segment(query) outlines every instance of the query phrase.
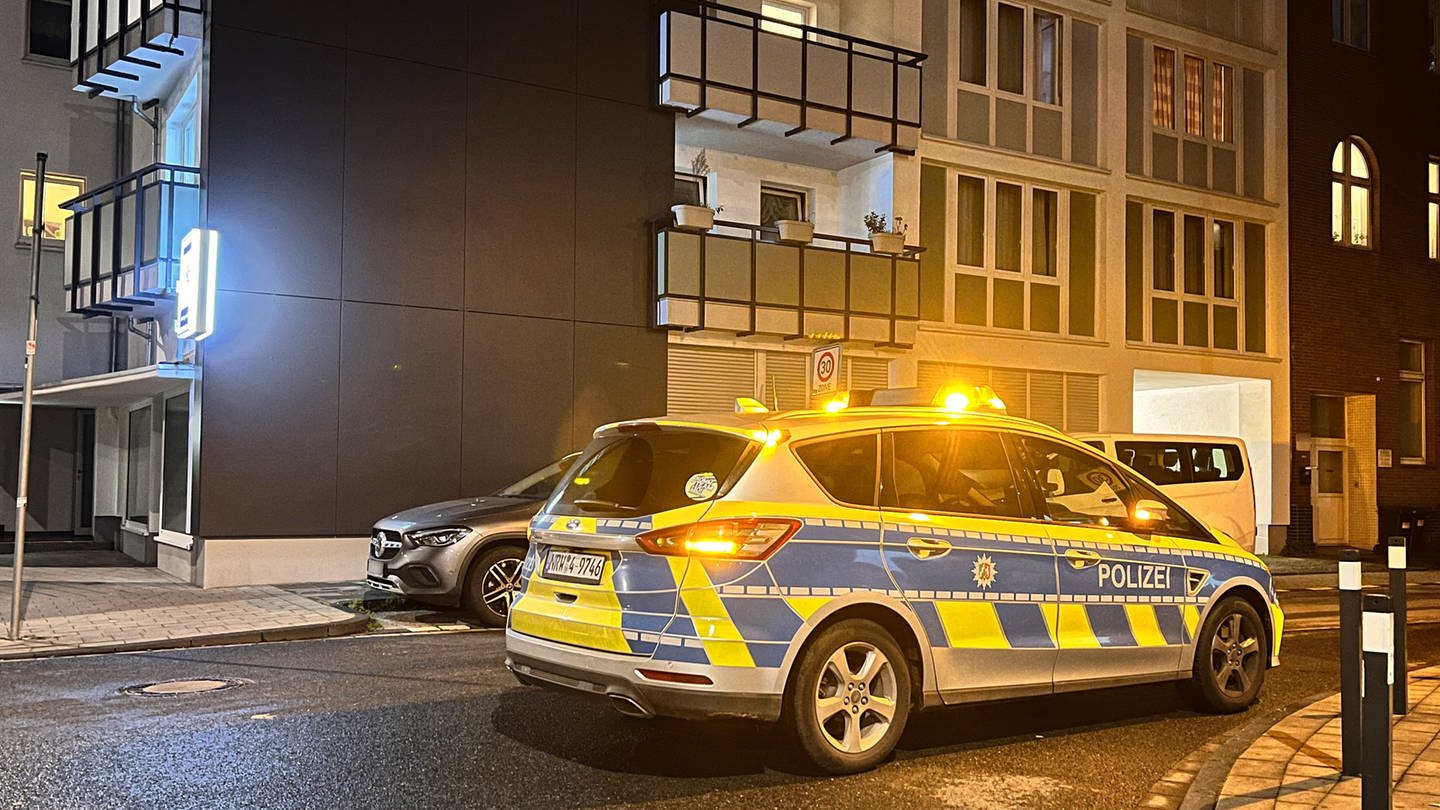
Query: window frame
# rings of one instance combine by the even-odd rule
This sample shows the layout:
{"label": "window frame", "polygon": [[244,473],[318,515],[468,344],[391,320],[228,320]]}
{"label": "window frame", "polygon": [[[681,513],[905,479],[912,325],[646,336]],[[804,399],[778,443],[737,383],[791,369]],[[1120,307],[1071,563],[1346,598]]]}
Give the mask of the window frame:
{"label": "window frame", "polygon": [[[1331,154],[1331,239],[1333,245],[1360,250],[1374,250],[1378,236],[1378,194],[1378,171],[1374,154],[1367,143],[1357,136],[1347,135],[1337,142]],[[1352,228],[1354,220],[1353,204],[1354,192],[1356,188],[1365,189],[1367,202],[1365,243],[1357,243]],[[1366,177],[1360,177],[1355,174],[1352,158],[1357,152],[1364,163]],[[1340,170],[1335,169],[1334,160],[1336,151],[1342,154]],[[1340,211],[1335,210],[1337,188],[1339,192]],[[1338,213],[1341,230],[1337,233],[1334,229]]]}
{"label": "window frame", "polygon": [[[1332,41],[1353,48],[1364,51],[1371,50],[1370,0],[1332,0]],[[1356,28],[1353,12],[1357,3],[1362,5],[1365,15],[1363,43],[1354,41]]]}
{"label": "window frame", "polygon": [[[852,508],[879,510],[881,501],[881,484],[884,466],[884,445],[882,439],[882,428],[864,428],[822,435],[790,443],[788,449],[794,461],[806,474],[819,492],[834,504]],[[840,500],[834,496],[800,455],[799,451],[811,445],[851,438],[868,434],[874,441],[876,465],[870,503],[861,504]]]}
{"label": "window frame", "polygon": [[[1258,222],[1225,212],[1195,209],[1134,199],[1143,205],[1142,235],[1144,298],[1144,344],[1193,351],[1222,352],[1256,356],[1260,353],[1246,351],[1245,263],[1244,236],[1246,222]],[[1202,220],[1199,273],[1204,288],[1202,293],[1189,292],[1186,287],[1185,244],[1184,224],[1187,218]],[[1157,214],[1169,215],[1172,227],[1169,263],[1171,285],[1168,289],[1156,286],[1157,254],[1155,219]],[[1221,223],[1230,225],[1230,296],[1222,296],[1217,292],[1215,238],[1217,227]],[[1204,346],[1185,344],[1184,311],[1186,302],[1205,304],[1207,311],[1207,340]],[[1158,299],[1175,301],[1176,314],[1174,343],[1155,340],[1153,300]],[[1236,316],[1235,348],[1215,346],[1214,310],[1217,306],[1235,309]]]}
{"label": "window frame", "polygon": [[1427,250],[1428,258],[1432,261],[1440,261],[1440,158],[1432,155],[1427,160],[1427,175],[1426,179],[1427,199],[1427,221],[1428,235]]}
{"label": "window frame", "polygon": [[[194,470],[195,458],[191,445],[191,423],[194,417],[194,403],[189,389],[160,398],[161,418],[159,493],[159,520],[157,537],[171,544],[188,548],[193,541],[192,510],[194,494]],[[185,407],[184,435],[175,439],[184,449],[184,469],[183,473],[184,493],[181,520],[182,529],[173,529],[166,526],[166,506],[168,498],[174,494],[166,491],[167,443],[171,441],[170,411],[169,404],[176,400],[184,400]]]}
{"label": "window frame", "polygon": [[[87,188],[87,181],[85,177],[46,170],[44,188],[46,207],[84,195]],[[17,247],[28,247],[31,241],[31,235],[25,227],[25,220],[33,213],[33,201],[27,206],[26,199],[26,186],[35,187],[35,170],[30,168],[21,168],[17,188]],[[42,232],[41,245],[43,249],[63,250],[67,226],[64,222],[70,218],[64,217],[57,237]],[[58,189],[75,192],[66,196],[59,196],[58,200],[51,194]],[[42,211],[42,217],[51,212]]]}
{"label": "window frame", "polygon": [[[1154,134],[1176,139],[1181,167],[1176,179],[1159,181],[1197,188],[1183,182],[1184,143],[1204,144],[1207,148],[1205,191],[1209,193],[1243,197],[1241,183],[1244,174],[1243,125],[1238,114],[1243,98],[1243,65],[1230,58],[1190,49],[1179,43],[1145,37],[1139,37],[1149,49],[1148,58],[1144,60],[1142,81],[1148,89],[1148,112],[1143,117],[1143,169],[1146,177],[1154,179]],[[1233,156],[1236,186],[1232,192],[1215,189],[1214,149],[1229,152]],[[1200,63],[1197,104],[1198,131],[1189,126],[1186,65],[1192,61]],[[1169,82],[1161,81],[1160,69],[1162,64],[1169,75]]]}
{"label": "window frame", "polygon": [[1398,379],[1401,384],[1402,393],[1408,385],[1418,385],[1420,394],[1419,415],[1419,445],[1421,453],[1419,456],[1400,456],[1400,464],[1413,466],[1424,465],[1428,462],[1427,430],[1428,404],[1428,383],[1426,370],[1429,352],[1425,341],[1421,340],[1401,338],[1401,345],[1413,345],[1419,349],[1420,357],[1419,370],[1398,367]]}
{"label": "window frame", "polygon": [[[151,507],[154,501],[152,497],[155,484],[154,465],[154,441],[155,437],[153,400],[148,399],[130,404],[126,409],[124,447],[123,451],[125,475],[121,513],[121,525],[124,530],[147,537],[153,534],[151,526],[154,516]],[[145,420],[144,427],[146,438],[145,458],[137,470],[132,463],[135,450],[133,416],[142,411],[147,411],[149,418]],[[145,522],[136,521],[131,514],[131,494],[137,478],[145,481]]]}
{"label": "window frame", "polygon": [[[950,424],[935,425],[908,425],[883,428],[880,432],[881,437],[877,503],[882,510],[893,512],[904,512],[998,521],[1033,521],[1038,511],[1033,494],[1023,476],[1023,465],[1019,465],[1019,449],[1014,445],[1005,431],[982,427]],[[1018,515],[1002,515],[946,510],[919,509],[890,503],[888,492],[894,485],[894,438],[895,434],[924,431],[948,431],[994,435],[999,442],[1006,461],[1017,498]]]}
{"label": "window frame", "polygon": [[[768,7],[802,13],[804,20],[800,25],[812,27],[816,26],[817,7],[815,3],[804,0],[761,0],[759,11],[759,24],[762,31],[795,39],[806,39],[806,32],[793,22],[764,14]],[[814,41],[815,37],[812,31],[808,38]]]}
{"label": "window frame", "polygon": [[809,207],[810,193],[806,190],[784,185],[766,182],[762,182],[759,191],[757,214],[758,224],[763,228],[773,228],[780,218],[767,223],[764,216],[764,200],[766,196],[791,199],[796,202],[799,215],[798,221],[810,221],[811,216]]}
{"label": "window frame", "polygon": [[692,204],[704,206],[708,204],[707,190],[708,177],[700,175],[678,169],[674,171],[674,180],[679,183],[693,183],[697,190],[697,203],[682,202],[677,199],[674,204]]}
{"label": "window frame", "polygon": [[[33,9],[37,3],[65,6],[67,20],[73,20],[73,0],[25,0],[25,23],[20,33],[23,38],[21,45],[22,61],[44,66],[67,69],[71,66],[70,55],[59,57],[36,53],[31,50],[31,33]],[[68,23],[67,43],[71,43],[74,37],[73,22]],[[67,51],[73,48],[73,44],[67,44]]]}

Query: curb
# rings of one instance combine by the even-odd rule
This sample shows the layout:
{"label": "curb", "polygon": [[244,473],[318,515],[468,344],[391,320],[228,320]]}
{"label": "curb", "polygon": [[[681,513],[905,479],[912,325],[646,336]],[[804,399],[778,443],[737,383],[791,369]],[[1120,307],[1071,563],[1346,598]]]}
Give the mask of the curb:
{"label": "curb", "polygon": [[101,643],[51,649],[36,649],[0,653],[0,661],[24,660],[111,653],[145,651],[313,639],[343,636],[361,632],[368,628],[369,616],[355,615],[346,619],[325,623],[210,635],[131,642]]}

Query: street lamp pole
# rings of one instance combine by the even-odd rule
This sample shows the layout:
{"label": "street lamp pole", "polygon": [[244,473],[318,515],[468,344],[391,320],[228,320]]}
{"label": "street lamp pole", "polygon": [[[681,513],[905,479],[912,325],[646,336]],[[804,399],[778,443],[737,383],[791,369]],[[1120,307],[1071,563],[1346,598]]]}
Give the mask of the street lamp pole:
{"label": "street lamp pole", "polygon": [[28,335],[25,347],[25,377],[21,423],[21,439],[19,451],[19,469],[16,504],[16,526],[13,568],[12,600],[9,637],[11,641],[19,641],[21,629],[24,546],[28,501],[28,482],[33,408],[34,368],[38,317],[40,264],[43,233],[43,204],[47,155],[42,152],[36,155],[31,244],[32,258],[28,321]]}

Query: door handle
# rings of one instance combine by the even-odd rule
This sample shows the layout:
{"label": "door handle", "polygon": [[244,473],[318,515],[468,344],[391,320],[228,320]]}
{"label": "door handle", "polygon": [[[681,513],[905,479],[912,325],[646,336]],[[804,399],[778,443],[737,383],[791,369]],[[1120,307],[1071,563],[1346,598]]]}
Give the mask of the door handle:
{"label": "door handle", "polygon": [[1101,561],[1101,556],[1098,552],[1073,548],[1066,550],[1065,555],[1068,563],[1075,569],[1081,569],[1095,565]]}
{"label": "door handle", "polygon": [[951,550],[951,544],[947,541],[934,538],[922,537],[911,537],[905,544],[911,554],[920,559],[928,559],[943,556]]}

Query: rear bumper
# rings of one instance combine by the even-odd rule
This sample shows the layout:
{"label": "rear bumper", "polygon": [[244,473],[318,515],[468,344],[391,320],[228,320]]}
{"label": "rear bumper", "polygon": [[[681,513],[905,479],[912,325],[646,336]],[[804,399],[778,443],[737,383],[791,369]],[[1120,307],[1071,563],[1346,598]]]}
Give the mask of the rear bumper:
{"label": "rear bumper", "polygon": [[[725,667],[652,660],[648,658],[589,650],[534,638],[508,629],[506,665],[521,683],[562,689],[609,700],[613,706],[624,713],[642,717],[661,716],[694,719],[721,717],[740,717],[771,721],[779,719],[784,682],[778,669]],[[663,682],[649,679],[637,672],[644,669],[703,676],[714,682],[707,685]]]}

